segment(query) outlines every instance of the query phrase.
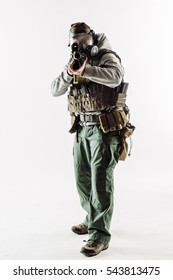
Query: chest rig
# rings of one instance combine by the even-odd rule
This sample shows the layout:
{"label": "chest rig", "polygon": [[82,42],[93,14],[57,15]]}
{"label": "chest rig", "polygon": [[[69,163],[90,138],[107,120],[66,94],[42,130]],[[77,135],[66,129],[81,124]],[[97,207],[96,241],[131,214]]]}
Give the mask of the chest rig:
{"label": "chest rig", "polygon": [[121,88],[122,84],[118,87],[114,89],[100,84],[95,83],[90,81],[91,82],[89,82],[85,84],[73,85],[70,87],[70,91],[68,95],[68,110],[72,113],[80,113],[91,112],[107,110],[116,107],[116,108],[125,106],[126,98],[126,94],[122,92]]}
{"label": "chest rig", "polygon": [[[128,83],[123,82],[117,87],[113,88],[100,84],[90,81],[90,80],[79,77],[77,83],[72,83],[68,96],[68,109],[71,114],[76,113],[81,113],[108,110],[112,108],[117,108],[125,106],[126,98],[126,94]],[[120,59],[118,55],[114,52],[110,50],[103,49],[97,55],[92,63],[93,64],[97,63],[100,59],[102,55],[109,52],[114,54]]]}

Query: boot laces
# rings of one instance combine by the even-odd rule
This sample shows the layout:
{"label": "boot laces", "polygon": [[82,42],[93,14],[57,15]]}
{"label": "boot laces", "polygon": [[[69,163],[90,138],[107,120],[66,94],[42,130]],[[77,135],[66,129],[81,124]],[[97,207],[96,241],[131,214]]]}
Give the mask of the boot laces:
{"label": "boot laces", "polygon": [[90,247],[96,247],[98,244],[99,243],[93,240],[89,240],[91,239],[87,240],[83,240],[83,242],[87,242],[87,246]]}

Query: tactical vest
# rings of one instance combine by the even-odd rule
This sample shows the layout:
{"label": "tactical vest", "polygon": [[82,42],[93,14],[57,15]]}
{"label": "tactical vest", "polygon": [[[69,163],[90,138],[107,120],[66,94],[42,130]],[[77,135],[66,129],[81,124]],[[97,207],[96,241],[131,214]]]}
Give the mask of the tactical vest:
{"label": "tactical vest", "polygon": [[116,107],[116,108],[124,106],[126,101],[126,94],[120,92],[118,88],[112,88],[92,82],[87,83],[89,84],[83,84],[79,86],[74,86],[73,84],[70,88],[70,91],[68,95],[68,110],[72,113],[90,112],[97,111],[101,111],[112,108]]}
{"label": "tactical vest", "polygon": [[[76,113],[80,113],[97,111],[101,111],[113,108],[125,107],[126,97],[127,83],[123,83],[123,82],[117,87],[113,88],[84,79],[80,79],[78,84],[73,84],[70,86],[70,90],[68,96],[68,110],[69,110],[71,114]],[[99,60],[102,55],[109,52],[113,53],[120,59],[116,53],[110,50],[106,50],[104,49],[97,55],[95,59]]]}
{"label": "tactical vest", "polygon": [[[96,83],[86,79],[79,78],[79,82],[76,84],[72,83],[68,96],[68,110],[70,111],[72,127],[68,132],[73,133],[77,131],[79,123],[79,115],[77,114],[90,112],[101,111],[99,118],[100,127],[104,133],[117,130],[119,134],[121,141],[121,145],[119,153],[119,160],[125,160],[128,155],[130,155],[131,147],[129,154],[128,153],[128,144],[126,138],[130,137],[133,133],[135,128],[128,120],[127,115],[129,112],[128,106],[126,106],[126,95],[128,84],[122,81],[120,85],[114,88],[107,87],[107,86]],[[99,59],[105,53],[109,52],[113,53],[121,60],[118,55],[114,52],[110,50],[103,50],[97,55],[96,59]]]}

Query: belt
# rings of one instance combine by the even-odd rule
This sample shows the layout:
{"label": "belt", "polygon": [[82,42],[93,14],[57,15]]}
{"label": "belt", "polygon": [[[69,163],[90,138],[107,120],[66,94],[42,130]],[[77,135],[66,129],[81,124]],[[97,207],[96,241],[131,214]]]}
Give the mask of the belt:
{"label": "belt", "polygon": [[80,121],[80,125],[84,126],[87,125],[95,125],[99,124],[99,116],[97,115],[91,114],[87,114],[83,113],[85,114],[80,114],[79,117]]}

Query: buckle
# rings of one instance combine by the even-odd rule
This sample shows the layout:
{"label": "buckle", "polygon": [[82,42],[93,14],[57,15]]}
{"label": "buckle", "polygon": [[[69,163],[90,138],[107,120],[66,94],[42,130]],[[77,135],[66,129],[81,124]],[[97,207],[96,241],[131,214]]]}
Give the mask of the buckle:
{"label": "buckle", "polygon": [[83,113],[83,114],[78,115],[80,116],[80,121],[84,122],[88,123],[86,122],[93,123],[91,122],[95,123],[98,123],[99,121],[98,115],[95,115]]}

